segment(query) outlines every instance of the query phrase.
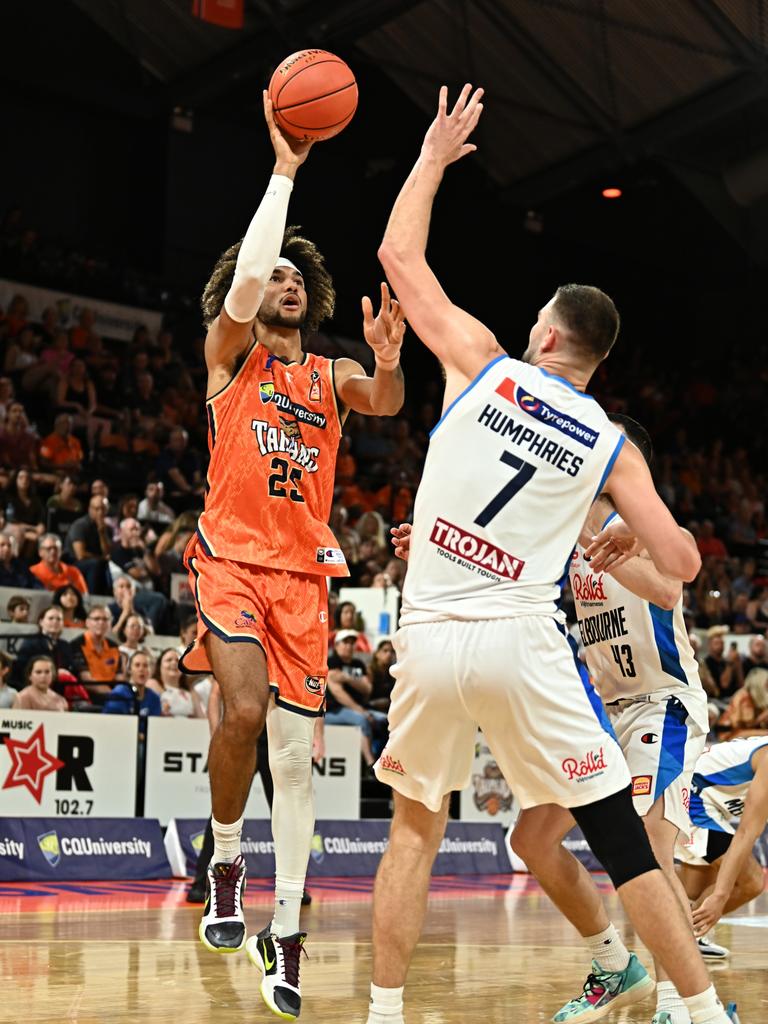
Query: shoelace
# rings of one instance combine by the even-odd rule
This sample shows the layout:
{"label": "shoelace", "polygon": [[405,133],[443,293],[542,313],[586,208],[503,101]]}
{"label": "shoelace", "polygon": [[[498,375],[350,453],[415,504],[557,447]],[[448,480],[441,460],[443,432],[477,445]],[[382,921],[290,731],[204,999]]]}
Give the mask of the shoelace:
{"label": "shoelace", "polygon": [[607,992],[607,987],[597,978],[595,974],[589,974],[584,984],[583,991],[584,995],[590,1003],[595,1003]]}
{"label": "shoelace", "polygon": [[241,874],[241,868],[245,858],[240,855],[228,867],[228,871],[220,873],[218,869],[225,865],[216,865],[213,874],[215,889],[216,914],[219,918],[236,916],[237,911],[236,902],[237,887]]}
{"label": "shoelace", "polygon": [[301,941],[287,941],[277,938],[273,940],[279,944],[283,952],[283,972],[286,982],[295,988],[299,988],[299,978],[300,958],[302,951],[308,958],[308,954]]}

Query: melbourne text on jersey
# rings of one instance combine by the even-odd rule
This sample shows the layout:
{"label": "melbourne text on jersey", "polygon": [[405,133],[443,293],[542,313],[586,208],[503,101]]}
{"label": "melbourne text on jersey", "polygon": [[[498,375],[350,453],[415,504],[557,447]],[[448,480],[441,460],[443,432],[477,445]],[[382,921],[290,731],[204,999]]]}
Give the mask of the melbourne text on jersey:
{"label": "melbourne text on jersey", "polygon": [[578,624],[584,648],[597,643],[628,635],[628,631],[626,623],[624,605],[609,611],[605,611],[578,620]]}
{"label": "melbourne text on jersey", "polygon": [[483,409],[478,418],[478,422],[500,436],[507,439],[573,477],[577,475],[583,463],[583,459],[565,446],[549,438],[530,427],[524,427],[523,423],[515,420],[489,403]]}

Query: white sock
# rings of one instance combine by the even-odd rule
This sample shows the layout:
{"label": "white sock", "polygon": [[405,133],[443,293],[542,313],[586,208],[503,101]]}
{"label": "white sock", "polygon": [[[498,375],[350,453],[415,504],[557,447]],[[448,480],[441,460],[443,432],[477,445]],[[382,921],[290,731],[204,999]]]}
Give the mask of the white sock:
{"label": "white sock", "polygon": [[584,941],[586,942],[592,957],[605,972],[616,972],[623,971],[629,964],[629,953],[612,922],[604,931],[592,936],[585,937]]}
{"label": "white sock", "polygon": [[673,982],[667,980],[657,982],[656,990],[657,998],[656,1013],[667,1011],[671,1017],[671,1024],[691,1024],[690,1014],[682,998],[677,991]]}
{"label": "white sock", "polygon": [[403,1011],[403,987],[395,988],[383,988],[372,983],[369,1013],[367,1024],[404,1024]]}
{"label": "white sock", "polygon": [[212,831],[214,839],[214,848],[211,864],[224,863],[232,863],[241,853],[240,841],[244,818],[241,816],[238,820],[230,824],[222,824],[212,817]]}
{"label": "white sock", "polygon": [[302,897],[304,889],[304,878],[298,879],[276,875],[275,896],[275,910],[271,930],[273,934],[280,938],[295,934],[300,931],[299,918]]}
{"label": "white sock", "polygon": [[707,990],[695,996],[684,998],[684,1002],[691,1016],[692,1024],[730,1024],[723,1006],[718,997],[713,984]]}

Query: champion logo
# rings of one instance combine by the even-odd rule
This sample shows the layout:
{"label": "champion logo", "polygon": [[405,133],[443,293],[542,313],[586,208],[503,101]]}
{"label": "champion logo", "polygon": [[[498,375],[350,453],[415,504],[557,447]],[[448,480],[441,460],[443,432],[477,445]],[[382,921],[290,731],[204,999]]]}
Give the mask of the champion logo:
{"label": "champion logo", "polygon": [[543,424],[550,426],[567,435],[590,449],[594,448],[600,433],[572,417],[553,408],[539,398],[526,391],[510,378],[504,378],[495,391],[512,404]]}
{"label": "champion logo", "polygon": [[589,752],[584,759],[567,758],[562,761],[561,766],[568,780],[584,781],[597,775],[602,774],[607,768],[603,746],[596,752]]}

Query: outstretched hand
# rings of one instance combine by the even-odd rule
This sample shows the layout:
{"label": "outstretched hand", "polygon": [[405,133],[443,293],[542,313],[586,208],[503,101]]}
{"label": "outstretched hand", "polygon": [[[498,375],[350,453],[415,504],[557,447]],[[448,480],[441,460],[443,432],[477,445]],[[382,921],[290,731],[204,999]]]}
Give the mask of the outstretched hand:
{"label": "outstretched hand", "polygon": [[713,892],[698,907],[693,910],[693,919],[694,933],[697,937],[701,937],[711,930],[721,917],[727,901]]}
{"label": "outstretched hand", "polygon": [[381,283],[381,303],[379,312],[374,320],[372,300],[367,296],[362,299],[363,323],[363,331],[366,342],[374,352],[377,365],[384,369],[395,369],[399,363],[400,353],[406,327],[403,312],[397,300],[392,298],[386,282]]}
{"label": "outstretched hand", "polygon": [[611,572],[639,553],[643,549],[640,541],[627,524],[622,519],[615,519],[595,535],[589,545],[585,550],[585,559],[590,562],[592,572]]}
{"label": "outstretched hand", "polygon": [[407,561],[409,556],[410,542],[410,537],[412,528],[411,524],[406,523],[392,527],[390,531],[392,535],[391,540],[397,558]]}
{"label": "outstretched hand", "polygon": [[476,151],[477,146],[466,141],[477,125],[483,109],[481,101],[484,91],[481,87],[472,92],[471,84],[465,84],[450,114],[447,111],[448,88],[444,86],[440,87],[439,97],[438,114],[426,134],[422,148],[422,156],[436,161],[442,168],[464,156]]}
{"label": "outstretched hand", "polygon": [[275,173],[279,173],[290,168],[294,169],[301,165],[306,159],[310,149],[313,144],[313,140],[301,140],[293,138],[279,128],[275,120],[272,101],[267,90],[263,90],[264,113],[271,141],[275,154]]}

